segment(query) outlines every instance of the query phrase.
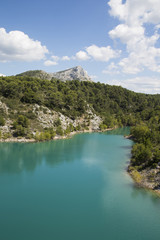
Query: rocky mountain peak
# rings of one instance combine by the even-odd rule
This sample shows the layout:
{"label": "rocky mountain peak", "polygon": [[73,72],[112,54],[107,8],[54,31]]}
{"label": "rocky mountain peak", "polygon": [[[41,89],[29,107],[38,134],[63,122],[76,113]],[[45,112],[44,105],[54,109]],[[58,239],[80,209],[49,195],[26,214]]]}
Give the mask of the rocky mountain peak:
{"label": "rocky mountain peak", "polygon": [[92,81],[90,77],[88,75],[86,71],[80,66],[77,66],[63,71],[57,72],[52,74],[52,76],[63,81],[70,80],[88,81]]}

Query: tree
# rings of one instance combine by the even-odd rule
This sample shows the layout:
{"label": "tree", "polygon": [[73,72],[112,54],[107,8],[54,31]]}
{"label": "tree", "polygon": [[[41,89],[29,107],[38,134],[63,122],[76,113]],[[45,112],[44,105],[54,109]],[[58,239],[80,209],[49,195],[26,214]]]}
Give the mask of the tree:
{"label": "tree", "polygon": [[0,118],[0,126],[4,126],[5,125],[5,121],[3,117],[1,115]]}
{"label": "tree", "polygon": [[132,164],[135,165],[139,166],[140,165],[148,163],[148,161],[150,161],[152,157],[152,153],[150,148],[145,146],[143,143],[137,143],[133,146],[132,151]]}

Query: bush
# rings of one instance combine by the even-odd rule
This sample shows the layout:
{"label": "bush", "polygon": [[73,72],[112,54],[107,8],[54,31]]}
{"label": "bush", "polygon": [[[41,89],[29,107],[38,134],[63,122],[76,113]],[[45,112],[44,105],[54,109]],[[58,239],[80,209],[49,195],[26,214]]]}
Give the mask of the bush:
{"label": "bush", "polygon": [[107,129],[107,125],[103,124],[100,124],[99,126],[100,130],[104,130]]}
{"label": "bush", "polygon": [[148,162],[149,161],[150,161],[152,157],[152,153],[150,148],[145,146],[144,144],[140,144],[138,143],[134,145],[132,149],[132,164],[134,165],[138,165],[138,166],[142,164],[147,164]]}
{"label": "bush", "polygon": [[60,126],[58,126],[56,130],[56,134],[62,136],[63,136],[64,133],[62,127]]}
{"label": "bush", "polygon": [[25,136],[27,133],[28,128],[29,124],[29,122],[28,118],[22,115],[19,115],[17,119],[13,124],[13,127],[15,130],[14,134],[17,136]]}
{"label": "bush", "polygon": [[5,121],[3,117],[1,115],[0,118],[0,126],[4,126],[5,125]]}

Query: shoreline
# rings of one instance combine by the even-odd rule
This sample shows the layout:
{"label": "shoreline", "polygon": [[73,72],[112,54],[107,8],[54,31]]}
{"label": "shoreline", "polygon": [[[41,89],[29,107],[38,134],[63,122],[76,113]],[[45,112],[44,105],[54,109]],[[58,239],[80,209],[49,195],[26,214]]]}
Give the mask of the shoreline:
{"label": "shoreline", "polygon": [[29,139],[23,137],[19,138],[21,137],[12,137],[5,139],[0,139],[0,143],[35,143],[42,142],[51,141],[65,139],[72,138],[74,135],[84,133],[88,133],[101,132],[105,132],[110,131],[116,129],[114,128],[108,128],[104,130],[90,130],[78,131],[74,131],[67,135],[62,136],[58,135],[56,135],[53,139],[41,141],[37,141],[33,138]]}
{"label": "shoreline", "polygon": [[160,197],[160,188],[156,189],[156,181],[153,181],[151,182],[147,180],[147,177],[150,177],[146,174],[148,173],[143,174],[134,169],[130,170],[130,166],[129,164],[127,169],[128,170],[126,170],[129,175],[133,180],[135,185],[136,185],[136,187],[144,189],[153,193],[157,195],[156,196]]}
{"label": "shoreline", "polygon": [[[150,191],[155,194],[159,197],[160,197],[160,185],[158,181],[159,180],[153,179],[149,181],[150,176],[151,178],[152,173],[158,172],[160,170],[158,169],[148,169],[144,170],[141,172],[137,171],[132,165],[131,167],[131,158],[128,166],[126,170],[129,175],[133,180],[136,187],[145,189],[146,190]],[[133,136],[131,135],[127,135],[129,136],[124,136],[124,138],[130,140],[134,141]]]}

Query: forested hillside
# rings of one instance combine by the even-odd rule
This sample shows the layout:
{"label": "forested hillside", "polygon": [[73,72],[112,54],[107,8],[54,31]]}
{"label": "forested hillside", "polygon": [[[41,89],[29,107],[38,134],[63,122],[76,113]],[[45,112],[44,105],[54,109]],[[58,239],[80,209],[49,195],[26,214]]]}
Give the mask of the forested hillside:
{"label": "forested hillside", "polygon": [[88,105],[92,106],[94,110],[97,114],[106,118],[106,124],[107,126],[115,124],[121,125],[134,125],[142,120],[142,121],[146,121],[155,115],[159,117],[160,107],[160,95],[153,95],[139,94],[117,86],[111,86],[106,84],[89,82],[79,82],[79,80],[62,82],[58,80],[52,80],[50,81],[37,79],[29,77],[0,77],[0,95],[4,102],[11,102],[15,105],[19,103],[38,104],[60,112],[74,119],[75,118],[84,114],[87,106]]}

